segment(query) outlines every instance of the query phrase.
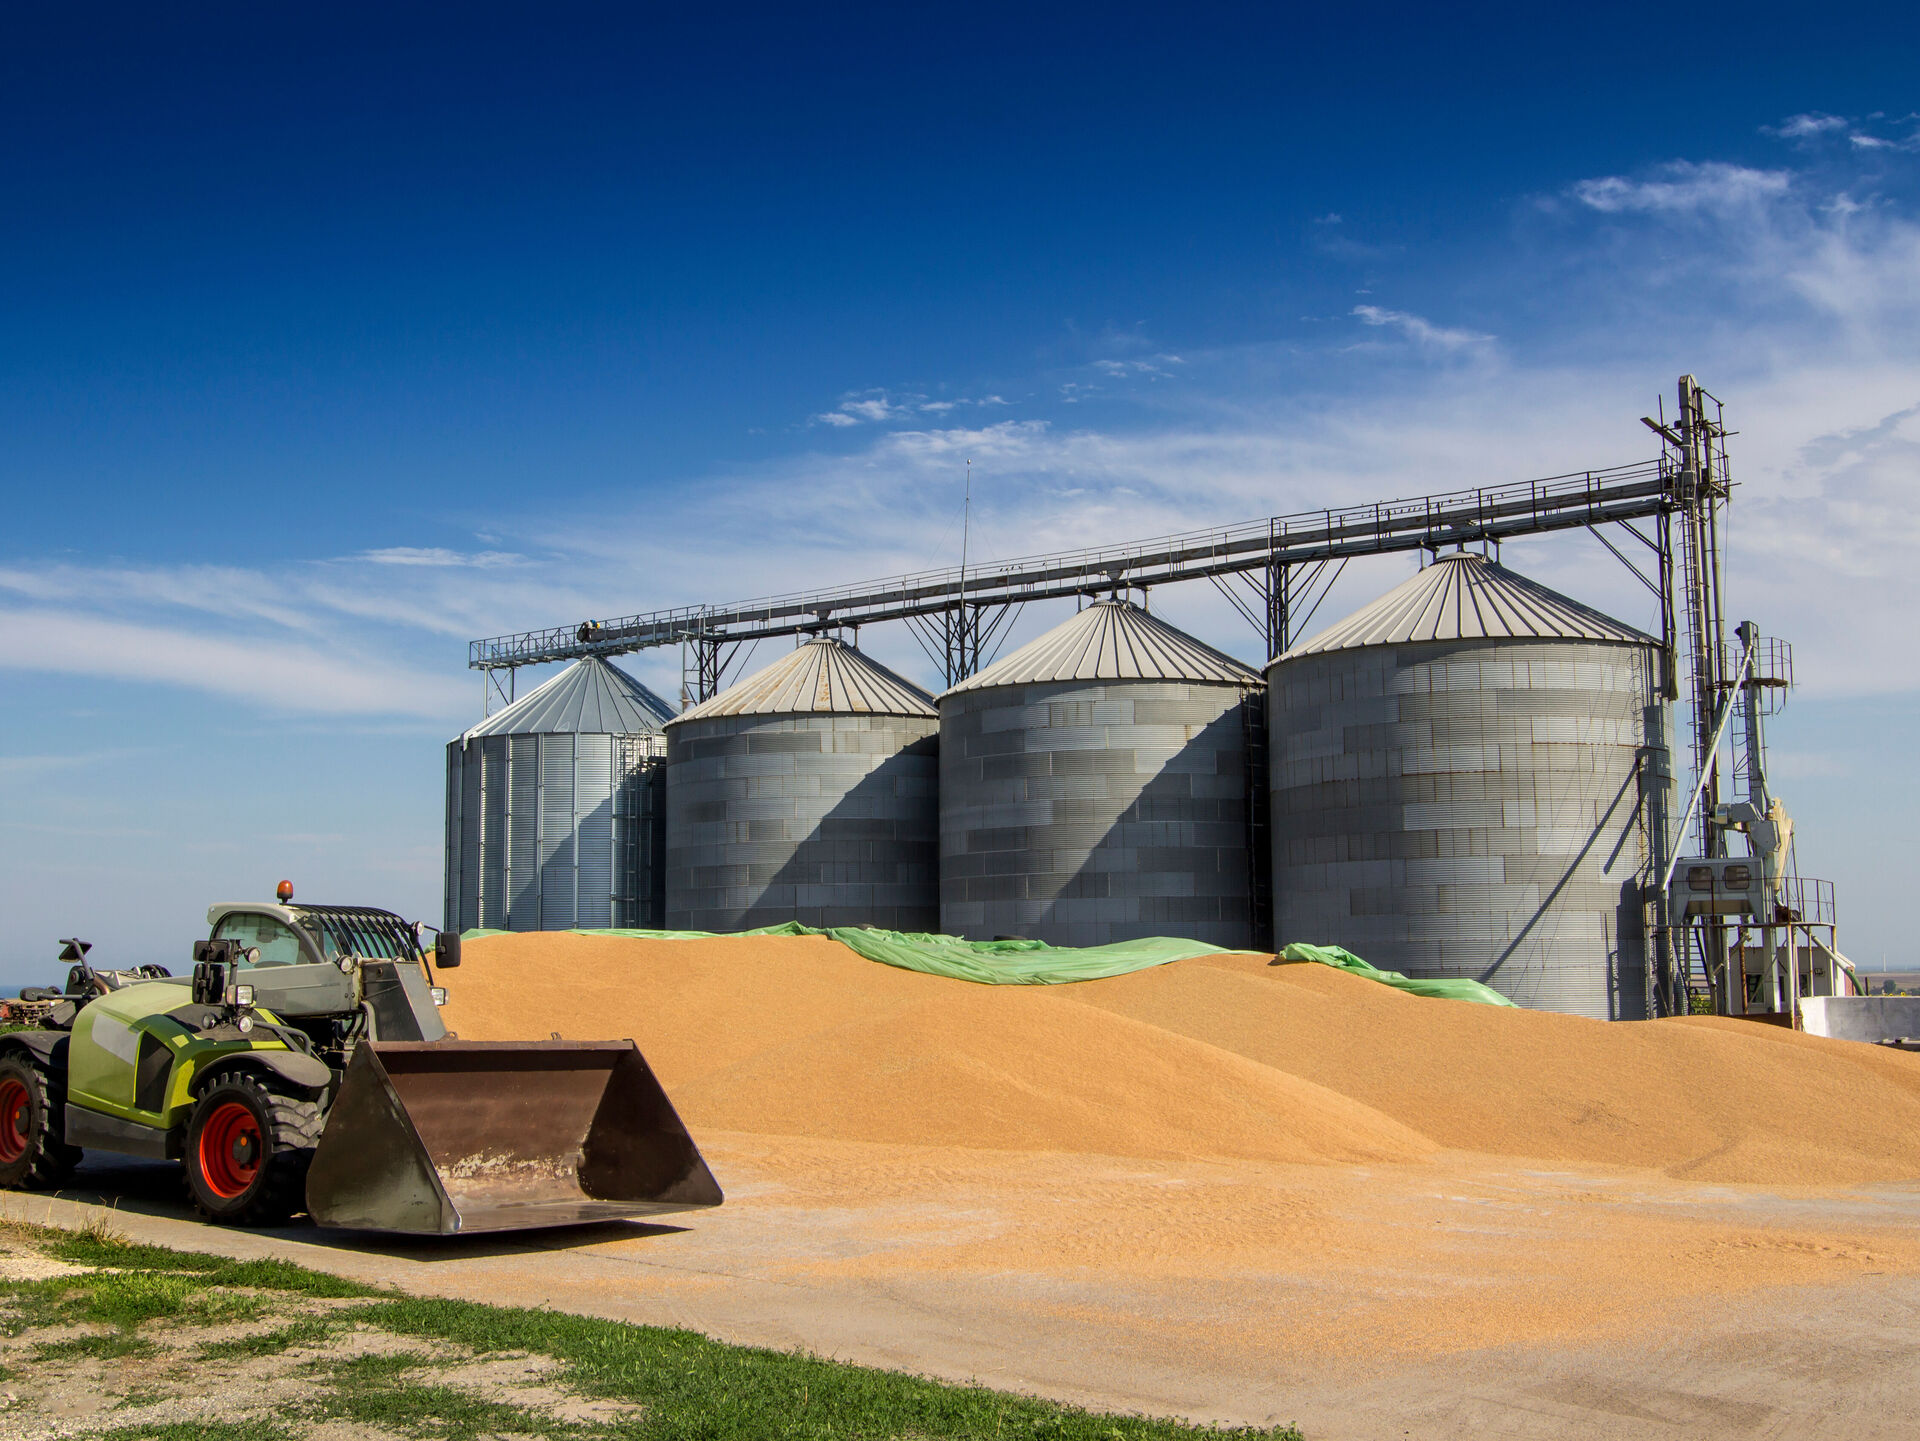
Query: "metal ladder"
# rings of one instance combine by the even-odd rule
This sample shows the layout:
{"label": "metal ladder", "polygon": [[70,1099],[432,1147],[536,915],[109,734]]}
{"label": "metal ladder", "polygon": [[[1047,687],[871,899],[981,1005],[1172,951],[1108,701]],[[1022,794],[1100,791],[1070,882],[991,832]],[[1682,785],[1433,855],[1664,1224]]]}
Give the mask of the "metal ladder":
{"label": "metal ladder", "polygon": [[1267,951],[1274,946],[1273,856],[1271,842],[1269,744],[1266,721],[1267,693],[1263,690],[1248,691],[1241,706],[1246,780],[1245,826],[1249,875],[1249,917],[1253,947]]}

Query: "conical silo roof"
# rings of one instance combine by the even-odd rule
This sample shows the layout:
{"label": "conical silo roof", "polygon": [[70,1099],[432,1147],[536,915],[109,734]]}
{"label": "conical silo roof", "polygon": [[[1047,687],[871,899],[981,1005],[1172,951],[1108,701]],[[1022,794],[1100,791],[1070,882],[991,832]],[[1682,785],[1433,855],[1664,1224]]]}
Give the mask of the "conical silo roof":
{"label": "conical silo roof", "polygon": [[947,690],[946,695],[1001,686],[1074,681],[1165,680],[1254,686],[1262,683],[1259,674],[1226,654],[1169,625],[1128,601],[1098,600],[1052,630]]}
{"label": "conical silo roof", "polygon": [[1477,554],[1463,552],[1446,556],[1352,615],[1287,650],[1278,660],[1346,649],[1417,642],[1527,639],[1654,644],[1650,636]]}
{"label": "conical silo roof", "polygon": [[658,734],[674,713],[668,703],[631,676],[596,656],[579,660],[517,701],[463,733],[462,740],[487,735],[573,733],[628,735]]}
{"label": "conical silo roof", "polygon": [[676,722],[727,716],[817,714],[937,717],[932,695],[855,648],[833,637],[817,637],[719,694],[671,719]]}

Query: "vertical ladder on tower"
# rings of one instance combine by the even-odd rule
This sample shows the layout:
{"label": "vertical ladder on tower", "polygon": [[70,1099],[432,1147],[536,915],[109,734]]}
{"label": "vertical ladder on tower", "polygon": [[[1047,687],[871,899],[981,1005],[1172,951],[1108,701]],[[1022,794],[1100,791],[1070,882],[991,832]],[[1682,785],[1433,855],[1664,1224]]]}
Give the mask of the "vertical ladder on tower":
{"label": "vertical ladder on tower", "polygon": [[1243,744],[1247,782],[1245,812],[1249,874],[1248,906],[1253,947],[1270,951],[1278,943],[1275,936],[1273,883],[1274,863],[1271,842],[1271,792],[1268,731],[1266,720],[1267,693],[1262,690],[1248,692],[1242,704]]}

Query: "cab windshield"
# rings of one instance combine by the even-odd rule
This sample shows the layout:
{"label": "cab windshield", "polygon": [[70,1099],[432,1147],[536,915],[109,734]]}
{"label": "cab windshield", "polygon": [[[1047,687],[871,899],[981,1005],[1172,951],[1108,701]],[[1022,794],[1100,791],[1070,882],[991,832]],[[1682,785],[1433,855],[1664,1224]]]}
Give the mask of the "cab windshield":
{"label": "cab windshield", "polygon": [[316,908],[300,913],[300,924],[313,940],[326,961],[334,964],[349,954],[364,959],[411,959],[418,953],[414,933],[396,916],[383,912]]}

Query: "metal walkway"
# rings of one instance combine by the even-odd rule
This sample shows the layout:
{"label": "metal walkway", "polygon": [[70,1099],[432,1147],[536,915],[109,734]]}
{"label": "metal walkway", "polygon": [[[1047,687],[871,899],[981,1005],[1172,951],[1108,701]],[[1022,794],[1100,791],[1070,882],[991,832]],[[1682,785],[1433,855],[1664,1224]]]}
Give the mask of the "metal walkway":
{"label": "metal walkway", "polygon": [[1285,648],[1305,621],[1306,605],[1326,568],[1354,556],[1431,549],[1666,515],[1681,504],[1682,474],[1658,459],[1642,463],[1432,496],[1308,512],[1122,544],[914,574],[849,586],[774,596],[734,604],[681,607],[477,640],[470,644],[469,667],[489,672],[593,655],[610,656],[673,644],[691,647],[698,674],[689,674],[690,699],[703,699],[717,689],[734,646],[743,641],[890,621],[908,621],[952,684],[980,669],[982,652],[1008,623],[1009,609],[1036,600],[1213,579],[1264,635],[1269,656]]}

